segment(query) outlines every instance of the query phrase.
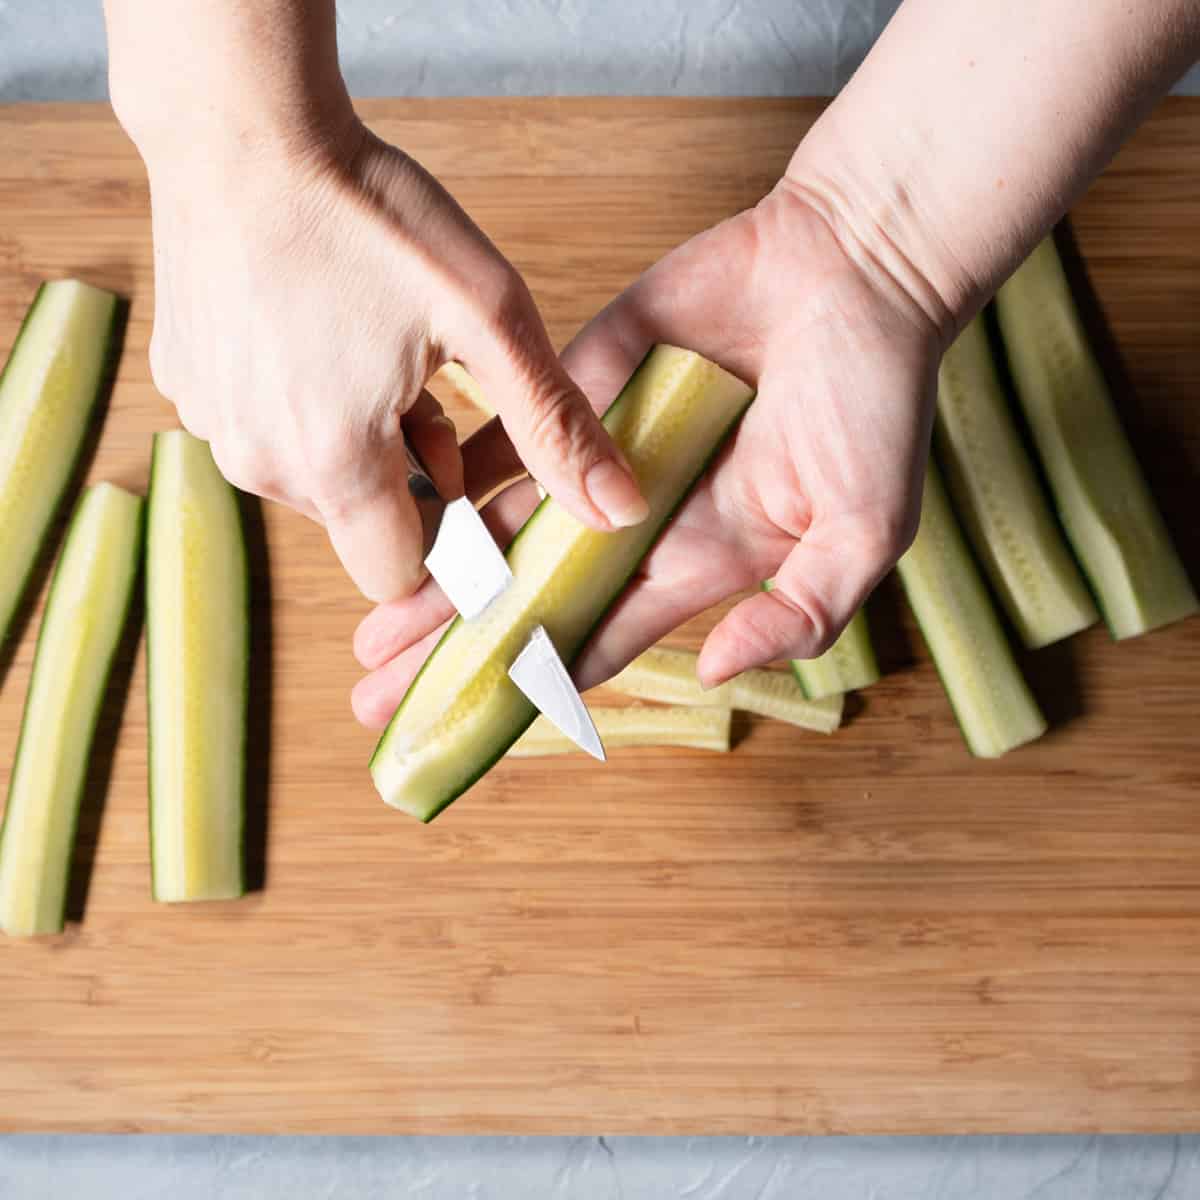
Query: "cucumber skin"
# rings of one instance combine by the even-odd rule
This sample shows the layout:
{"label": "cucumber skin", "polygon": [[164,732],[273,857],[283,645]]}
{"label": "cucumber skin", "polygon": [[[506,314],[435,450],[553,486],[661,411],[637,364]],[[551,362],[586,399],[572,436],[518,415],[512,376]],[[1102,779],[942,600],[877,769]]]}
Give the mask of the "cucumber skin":
{"label": "cucumber skin", "polygon": [[[106,690],[111,671],[126,633],[138,576],[144,560],[147,510],[146,500],[141,500],[139,507],[139,526],[136,539],[138,551],[128,583],[123,609],[118,623],[119,633],[103,669]],[[40,630],[30,674],[30,686],[27,691],[10,780],[10,789],[23,748],[26,728],[25,715],[32,696],[32,681],[36,676],[42,651],[42,639]],[[74,799],[68,845],[74,848],[83,795],[87,782],[87,771],[81,777],[78,790]],[[87,752],[89,757],[104,698],[103,693],[100,702],[94,709],[85,735]],[[63,542],[59,561],[65,558],[77,530],[78,505]],[[55,595],[59,575],[57,565],[48,590],[45,611],[49,611]],[[67,885],[64,889],[63,904],[59,916],[59,931],[65,926],[66,909],[69,897],[69,863]],[[6,802],[4,815],[0,822],[0,844],[3,843],[10,807]]]}
{"label": "cucumber skin", "polygon": [[[0,620],[0,649],[7,643],[13,622],[25,599],[32,578],[66,502],[73,489],[87,440],[87,434],[95,415],[99,400],[106,390],[119,357],[119,339],[116,335],[123,321],[125,301],[114,295],[113,310],[104,337],[106,344],[103,365],[81,423],[83,427],[60,493],[53,505],[38,542],[38,546],[24,573],[12,611]],[[1,384],[17,352],[29,325],[44,295],[47,285],[45,281],[40,283],[19,327],[7,360],[0,374]]]}
{"label": "cucumber skin", "polygon": [[1015,399],[1031,441],[1031,451],[1065,538],[1097,610],[1112,640],[1119,641],[1141,636],[1194,615],[1197,611],[1194,585],[1182,561],[1150,485],[1145,470],[1130,441],[1126,423],[1113,398],[1111,383],[1101,365],[1083,322],[1075,292],[1067,275],[1056,232],[1050,232],[1017,268],[1017,272],[1048,243],[1054,265],[1052,272],[1063,284],[1069,320],[1079,328],[1081,346],[1102,385],[1104,403],[1108,408],[1127,455],[1135,483],[1145,494],[1152,522],[1157,524],[1167,552],[1175,558],[1185,582],[1192,594],[1189,608],[1135,631],[1122,631],[1105,594],[1105,586],[1095,577],[1092,565],[1077,544],[1070,512],[1054,482],[1051,464],[1047,462],[1034,427],[1036,423],[1018,385],[1014,351],[1004,330],[1005,322],[1001,317],[1003,285],[990,303],[999,332],[1005,370],[1012,381]]}
{"label": "cucumber skin", "polygon": [[[243,595],[242,609],[245,615],[243,624],[246,668],[242,691],[242,720],[240,724],[242,739],[239,749],[242,765],[237,842],[239,849],[239,887],[242,895],[246,889],[246,823],[249,687],[250,651],[250,607],[249,566],[244,527],[235,489],[226,481],[234,495],[238,521],[241,570],[239,574]],[[153,730],[154,726],[150,662],[151,653],[150,618],[149,519],[159,461],[158,452],[160,433],[153,437],[150,475],[144,512],[146,531],[144,539],[146,566],[144,577],[146,624],[147,765],[151,762]],[[149,847],[152,898],[156,901],[154,861],[154,809],[153,772],[148,769],[147,780]]]}
{"label": "cucumber skin", "polygon": [[[984,580],[1021,646],[1030,651],[1058,643],[1089,627],[1101,618],[1092,584],[1073,549],[1021,403],[992,302],[975,320],[983,323],[980,332],[999,396],[1032,476],[1036,493],[1059,540],[1067,571],[1079,585],[1076,598],[1080,605],[1091,601],[1089,619],[1070,628],[1059,622],[1057,635],[1047,640],[1035,636],[1023,612],[1015,589],[1005,581],[1000,559],[992,548],[981,516],[971,517],[969,502],[959,503],[960,488],[969,492],[971,471],[965,460],[960,461],[952,446],[947,420],[942,413],[942,382],[939,370],[937,411],[935,415],[931,455],[938,464],[945,490],[962,532]],[[1070,581],[1063,579],[1058,588],[1069,601]]]}
{"label": "cucumber skin", "polygon": [[[468,778],[461,788],[418,819],[427,825],[470,788],[506,755],[508,750],[526,731],[538,715],[536,707],[529,703],[529,716],[515,731],[509,741],[501,745],[498,751],[483,762],[479,770]],[[650,552],[700,479],[711,465],[754,398],[753,392],[716,441],[713,448],[690,483],[684,488],[679,498],[664,517],[647,548],[646,555]],[[462,620],[462,616],[456,616],[418,671],[376,745],[370,760],[371,766],[384,748],[393,724],[399,716],[410,693],[442,644]],[[579,648],[565,664],[570,667],[609,611],[619,598],[644,559],[643,555],[603,607],[596,619],[580,640]],[[547,495],[538,505],[518,530],[505,552],[506,559],[519,539],[526,535],[538,514],[553,499]],[[618,412],[623,398],[619,395],[606,412],[603,420]],[[649,355],[649,350],[630,377],[641,369]]]}
{"label": "cucumber skin", "polygon": [[[896,574],[909,602],[909,609],[919,629],[943,692],[947,699],[956,725],[969,754],[975,758],[987,759],[1002,756],[1012,751],[1007,750],[998,756],[987,755],[978,751],[942,668],[933,652],[923,624],[917,613],[917,606],[912,603],[908,585],[901,572],[897,569]],[[979,579],[981,589],[996,620],[997,628],[1004,641],[1015,667],[1023,682],[1025,678],[1017,662],[989,590],[983,570],[951,504],[949,494],[932,458],[927,469],[933,472],[949,515],[955,526],[963,549]],[[1033,740],[1044,735],[1049,727],[1031,690],[1030,695],[1043,721],[1043,729]],[[1019,749],[1026,741],[1011,749]]]}

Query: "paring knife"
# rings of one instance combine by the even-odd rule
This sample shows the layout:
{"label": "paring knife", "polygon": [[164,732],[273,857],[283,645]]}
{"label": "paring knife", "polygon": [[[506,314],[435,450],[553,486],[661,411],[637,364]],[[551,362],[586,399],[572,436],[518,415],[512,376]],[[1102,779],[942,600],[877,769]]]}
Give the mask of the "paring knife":
{"label": "paring knife", "polygon": [[[471,501],[466,497],[447,503],[441,498],[429,474],[413,450],[408,448],[409,473],[408,486],[420,512],[427,541],[424,565],[465,620],[475,619],[509,586],[513,578],[509,566]],[[524,695],[567,737],[598,760],[605,761],[604,749],[586,706],[545,628],[538,624],[508,669],[508,676]]]}

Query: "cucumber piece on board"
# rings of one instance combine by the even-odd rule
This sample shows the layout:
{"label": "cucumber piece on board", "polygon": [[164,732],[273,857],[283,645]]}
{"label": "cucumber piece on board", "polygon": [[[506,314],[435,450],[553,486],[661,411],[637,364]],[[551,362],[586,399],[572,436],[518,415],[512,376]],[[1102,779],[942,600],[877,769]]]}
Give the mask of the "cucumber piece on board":
{"label": "cucumber piece on board", "polygon": [[61,932],[76,825],[95,727],[102,705],[110,671],[126,620],[141,555],[143,499],[111,484],[101,483],[85,491],[73,515],[52,580],[39,635],[0,838],[0,928],[12,936]]}
{"label": "cucumber piece on board", "polygon": [[806,699],[791,671],[749,669],[722,684],[706,690],[701,687],[696,674],[698,654],[687,650],[664,646],[654,646],[641,654],[605,685],[628,696],[674,704],[735,709],[765,716],[817,732],[832,733],[840,726],[845,701],[841,693],[818,700]]}
{"label": "cucumber piece on board", "polygon": [[148,507],[146,593],[149,730],[150,836],[154,899],[170,902],[238,897],[244,891],[243,843],[249,651],[249,599],[247,558],[236,492],[219,473],[206,443],[179,429],[155,436]]}
{"label": "cucumber piece on board", "polygon": [[1092,598],[1068,547],[1019,434],[1000,381],[982,316],[973,320],[945,354],[939,371],[934,446],[954,506],[975,552],[1015,629],[1026,646],[1033,649],[1058,641],[1094,623],[1099,618]]}
{"label": "cucumber piece on board", "polygon": [[1001,289],[994,301],[1016,390],[1067,534],[1114,639],[1136,636],[1195,613],[1200,605],[1118,418],[1106,382],[1088,341],[1053,239],[1047,237]]}
{"label": "cucumber piece on board", "polygon": [[1048,726],[1017,665],[993,604],[954,516],[935,465],[930,463],[924,483],[921,519],[915,540],[896,568],[971,753],[979,757],[997,757],[1040,736]]}
{"label": "cucumber piece on board", "polygon": [[117,296],[74,279],[42,283],[22,324],[0,379],[0,645],[4,642],[40,551],[52,528],[54,517],[73,474],[97,400],[103,391],[117,330]]}

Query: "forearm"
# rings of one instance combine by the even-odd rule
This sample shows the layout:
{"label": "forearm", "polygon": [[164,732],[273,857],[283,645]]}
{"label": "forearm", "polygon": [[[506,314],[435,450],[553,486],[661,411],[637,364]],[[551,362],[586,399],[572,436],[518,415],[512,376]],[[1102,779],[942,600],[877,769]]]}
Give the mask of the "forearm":
{"label": "forearm", "polygon": [[218,157],[271,147],[305,146],[328,136],[338,137],[353,121],[353,111],[338,68],[334,0],[104,0],[109,46],[110,91],[117,114],[147,160],[177,153]]}
{"label": "forearm", "polygon": [[1091,0],[1084,5],[1058,0],[906,0],[856,75],[800,144],[787,175],[829,219],[850,251],[884,287],[902,292],[937,328],[943,339],[951,338],[1079,194],[1144,114],[1200,53],[1200,6],[1193,0]]}

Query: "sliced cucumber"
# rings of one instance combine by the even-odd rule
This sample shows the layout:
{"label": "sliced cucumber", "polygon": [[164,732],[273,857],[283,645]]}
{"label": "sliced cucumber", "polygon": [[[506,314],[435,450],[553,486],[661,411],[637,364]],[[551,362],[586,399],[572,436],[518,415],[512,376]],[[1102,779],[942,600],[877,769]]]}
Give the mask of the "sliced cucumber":
{"label": "sliced cucumber", "polygon": [[63,928],[68,879],[76,825],[92,739],[110,669],[125,621],[140,557],[143,507],[141,498],[103,482],[86,491],[74,512],[54,574],[41,626],[0,838],[0,928],[12,936],[59,932]]}
{"label": "sliced cucumber", "polygon": [[117,297],[77,280],[42,283],[25,318],[0,379],[0,644],[6,636],[40,549],[51,529],[53,518],[71,478],[93,410],[102,391],[116,330]]}
{"label": "sliced cucumber", "polygon": [[1047,727],[1045,721],[1016,664],[999,619],[952,512],[936,467],[930,463],[924,484],[922,510],[917,538],[898,564],[899,574],[970,751],[978,757],[996,757],[1041,735]]}
{"label": "sliced cucumber", "polygon": [[939,372],[935,446],[956,511],[976,553],[1024,645],[1034,648],[1053,643],[1092,624],[1098,616],[1090,595],[1065,542],[1021,440],[1000,382],[982,317],[974,319],[945,354]]}
{"label": "sliced cucumber", "polygon": [[1117,416],[1105,380],[1090,348],[1053,240],[1048,237],[998,292],[996,309],[1018,394],[1065,528],[1114,638],[1135,636],[1197,612],[1197,595],[1177,554]]}
{"label": "sliced cucumber", "polygon": [[[725,751],[730,749],[731,711],[725,708],[636,706],[620,707],[597,707],[590,710],[593,722],[607,750],[624,747],[659,746]],[[509,757],[532,757],[573,753],[580,748],[558,731],[544,716],[539,716],[507,752]]]}
{"label": "sliced cucumber", "polygon": [[818,700],[806,700],[791,672],[760,669],[751,669],[716,687],[704,690],[696,676],[697,654],[673,647],[655,646],[640,655],[606,685],[626,695],[666,703],[705,707],[723,707],[755,713],[818,732],[831,733],[839,727],[843,710],[843,696],[839,694]]}
{"label": "sliced cucumber", "polygon": [[454,621],[408,690],[373,754],[370,771],[384,801],[428,822],[501,757],[534,718],[535,710],[510,680],[506,671],[536,625],[545,627],[565,661],[570,661],[620,592],[670,516],[752,397],[752,389],[696,354],[664,345],[650,351],[603,419],[637,475],[651,512],[639,526],[610,533],[591,531],[551,500],[543,501],[519,533],[506,553],[515,579],[478,619]]}
{"label": "sliced cucumber", "polygon": [[178,430],[155,436],[148,511],[146,592],[150,764],[150,818],[153,895],[161,902],[234,898],[244,891],[243,840],[248,672],[248,568],[235,490],[220,475],[206,443]]}

